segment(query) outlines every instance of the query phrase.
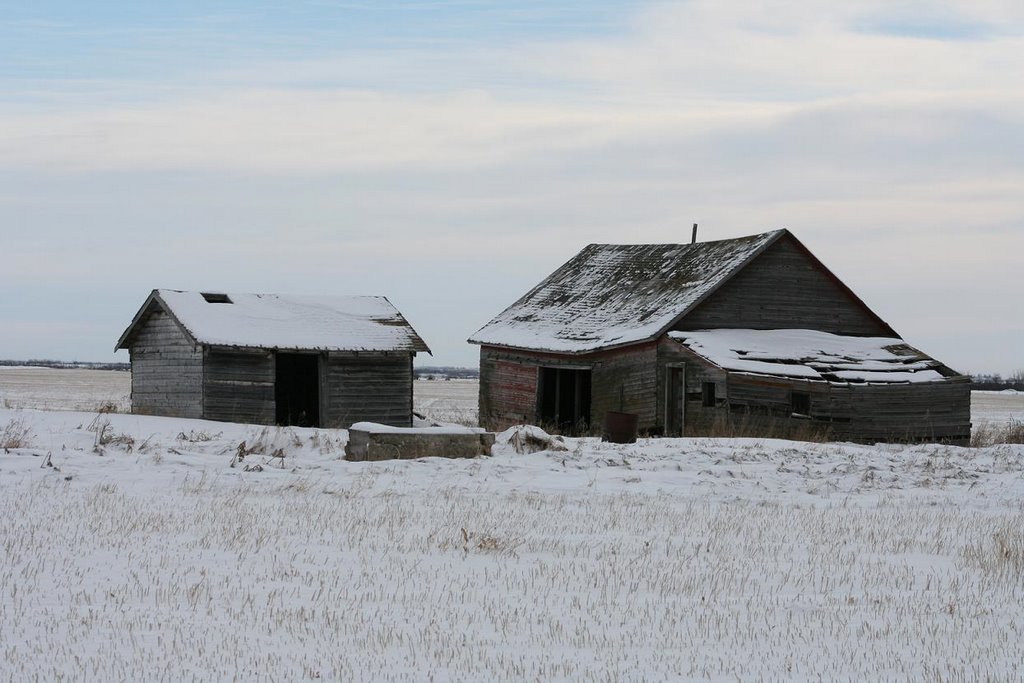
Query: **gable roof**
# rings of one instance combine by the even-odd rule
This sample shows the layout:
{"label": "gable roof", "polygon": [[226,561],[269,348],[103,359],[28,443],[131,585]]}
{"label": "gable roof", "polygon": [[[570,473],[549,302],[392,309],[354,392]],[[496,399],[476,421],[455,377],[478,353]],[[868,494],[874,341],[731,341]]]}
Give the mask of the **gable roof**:
{"label": "gable roof", "polygon": [[591,244],[469,338],[470,343],[563,353],[581,353],[655,339],[722,285],[749,262],[789,231],[778,230],[745,237],[692,244],[656,244],[634,245]]}
{"label": "gable roof", "polygon": [[171,316],[187,336],[196,344],[228,347],[285,350],[430,352],[428,347],[408,322],[385,296],[293,296],[272,294],[212,293],[159,289],[152,292],[118,342],[115,349],[128,348],[137,331],[157,306]]}
{"label": "gable roof", "polygon": [[734,372],[839,383],[916,383],[941,381],[957,376],[955,372],[898,338],[843,336],[815,330],[793,329],[760,330],[740,329],[669,331],[668,336],[720,368]]}

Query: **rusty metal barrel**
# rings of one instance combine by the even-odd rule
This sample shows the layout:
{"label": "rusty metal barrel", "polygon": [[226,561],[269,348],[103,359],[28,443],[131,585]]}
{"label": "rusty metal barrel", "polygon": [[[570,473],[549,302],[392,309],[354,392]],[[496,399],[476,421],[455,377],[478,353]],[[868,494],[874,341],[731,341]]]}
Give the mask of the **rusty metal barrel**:
{"label": "rusty metal barrel", "polygon": [[605,415],[604,424],[603,441],[614,443],[635,443],[637,439],[638,422],[639,416],[635,414],[613,411],[608,411]]}

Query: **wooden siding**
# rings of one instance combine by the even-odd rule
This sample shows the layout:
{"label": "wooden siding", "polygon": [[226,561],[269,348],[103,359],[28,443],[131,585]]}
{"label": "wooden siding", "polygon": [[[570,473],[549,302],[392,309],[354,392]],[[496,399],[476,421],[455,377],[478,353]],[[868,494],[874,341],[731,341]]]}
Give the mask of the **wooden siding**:
{"label": "wooden siding", "polygon": [[907,441],[947,441],[964,444],[970,440],[970,381],[957,381],[904,385],[879,385],[842,387],[840,392],[833,386],[832,396],[847,394],[841,403],[847,406],[852,416],[848,438],[860,441],[888,440]]}
{"label": "wooden siding", "polygon": [[[764,430],[776,436],[825,433],[837,440],[863,441],[948,441],[960,444],[970,439],[970,382],[964,379],[918,384],[840,384],[727,372],[665,337],[657,343],[573,356],[481,347],[480,425],[491,430],[504,429],[514,424],[537,422],[537,367],[588,367],[592,370],[591,431],[599,434],[607,410],[637,413],[641,430],[660,433],[665,425],[666,369],[673,364],[685,363],[685,435],[697,436],[720,430],[724,435],[731,429]],[[792,391],[805,392],[810,396],[810,418],[792,417]],[[716,384],[716,406],[703,406],[702,388],[704,381]]]}
{"label": "wooden siding", "polygon": [[200,418],[202,410],[202,353],[181,330],[174,320],[156,307],[136,332],[130,347],[132,410],[136,414],[159,415],[189,418]]}
{"label": "wooden siding", "polygon": [[537,367],[589,368],[591,372],[591,432],[600,434],[606,412],[615,410],[639,415],[639,429],[648,431],[658,426],[657,405],[656,344],[643,344],[607,351],[574,356],[504,349],[481,346],[481,373],[479,405],[481,426],[490,430],[500,430],[516,424],[537,423]]}
{"label": "wooden siding", "polygon": [[207,348],[204,355],[203,415],[206,419],[266,425],[275,423],[275,399],[274,395],[275,367],[273,352],[263,351],[243,351]]}
{"label": "wooden siding", "polygon": [[[738,421],[752,415],[768,421],[786,421],[786,425],[778,424],[778,428],[795,429],[803,428],[825,430],[832,439],[864,442],[883,441],[945,441],[964,443],[970,439],[970,385],[968,381],[953,381],[912,384],[841,384],[782,379],[730,373],[728,379],[729,402],[728,413],[730,421]],[[810,397],[810,420],[792,418],[792,391],[806,392]]]}
{"label": "wooden siding", "polygon": [[678,323],[673,329],[686,330],[723,328],[742,329],[811,329],[846,335],[875,336],[893,336],[890,329],[846,291],[844,287],[824,270],[789,237],[783,237],[766,250]]}
{"label": "wooden siding", "polygon": [[480,365],[481,370],[479,394],[479,421],[481,426],[493,431],[500,431],[517,424],[531,424],[537,421],[538,366],[521,357],[510,360],[507,353],[482,347]]}
{"label": "wooden siding", "polygon": [[658,413],[656,344],[642,344],[593,354],[592,399],[592,430],[596,433],[601,433],[606,413],[612,411],[638,414],[638,430],[649,432],[661,424]]}
{"label": "wooden siding", "polygon": [[[685,367],[685,416],[684,435],[707,434],[728,404],[728,392],[727,373],[675,341],[663,337],[659,343],[657,352],[658,364],[658,382],[657,389],[658,423],[659,427],[664,427],[666,409],[665,402],[667,394],[666,379],[667,369],[670,365],[684,363]],[[716,407],[707,407],[703,405],[703,385],[706,382],[714,383],[716,388]]]}
{"label": "wooden siding", "polygon": [[325,364],[322,385],[321,418],[323,427],[345,428],[356,422],[367,421],[407,428],[412,424],[412,354],[330,353]]}

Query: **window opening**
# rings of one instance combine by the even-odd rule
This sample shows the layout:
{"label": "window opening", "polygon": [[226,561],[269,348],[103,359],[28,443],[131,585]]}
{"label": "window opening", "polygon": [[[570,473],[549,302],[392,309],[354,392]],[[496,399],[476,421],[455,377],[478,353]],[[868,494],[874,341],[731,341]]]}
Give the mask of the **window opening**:
{"label": "window opening", "polygon": [[702,403],[703,407],[716,407],[716,384],[713,382],[702,382]]}
{"label": "window opening", "polygon": [[221,293],[201,292],[201,295],[207,303],[216,304],[229,304],[233,303],[227,294]]}
{"label": "window opening", "polygon": [[791,394],[791,407],[792,413],[802,415],[810,415],[810,393],[794,391]]}

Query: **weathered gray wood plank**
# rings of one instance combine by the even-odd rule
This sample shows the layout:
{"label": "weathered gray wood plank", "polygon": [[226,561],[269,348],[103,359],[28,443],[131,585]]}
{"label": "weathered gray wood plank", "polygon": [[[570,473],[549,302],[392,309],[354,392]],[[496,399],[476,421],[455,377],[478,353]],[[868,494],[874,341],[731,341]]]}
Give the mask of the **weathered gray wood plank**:
{"label": "weathered gray wood plank", "polygon": [[812,329],[847,335],[891,336],[891,332],[867,310],[850,297],[838,283],[817,267],[791,239],[787,238],[776,242],[682,320],[675,328],[682,330],[725,328],[736,329]]}

